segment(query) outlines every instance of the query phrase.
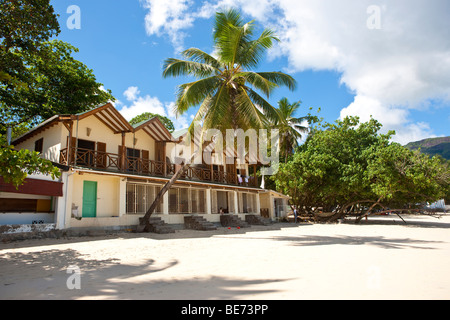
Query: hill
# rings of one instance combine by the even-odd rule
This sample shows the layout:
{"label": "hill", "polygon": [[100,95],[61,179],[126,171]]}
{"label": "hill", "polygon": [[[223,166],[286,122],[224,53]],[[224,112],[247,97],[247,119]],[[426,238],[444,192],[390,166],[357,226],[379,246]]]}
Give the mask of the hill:
{"label": "hill", "polygon": [[444,159],[450,160],[450,136],[445,137],[430,138],[419,141],[413,142],[408,143],[405,147],[409,148],[411,150],[421,149],[421,152],[434,156],[435,155],[441,155]]}

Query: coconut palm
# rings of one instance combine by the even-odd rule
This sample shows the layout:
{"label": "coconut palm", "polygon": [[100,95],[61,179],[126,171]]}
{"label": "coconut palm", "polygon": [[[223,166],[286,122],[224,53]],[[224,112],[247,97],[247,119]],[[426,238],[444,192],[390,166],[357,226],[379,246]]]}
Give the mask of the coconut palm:
{"label": "coconut palm", "polygon": [[200,106],[189,129],[192,133],[194,121],[202,121],[204,130],[211,128],[222,130],[230,128],[237,129],[262,128],[264,115],[275,116],[276,111],[258,92],[262,92],[267,99],[276,87],[283,85],[292,90],[296,87],[295,80],[290,76],[281,72],[256,72],[250,70],[256,67],[262,58],[265,51],[271,47],[275,41],[279,41],[271,30],[265,29],[258,38],[251,40],[255,30],[255,25],[253,21],[244,24],[239,12],[232,10],[216,13],[213,35],[215,49],[214,54],[209,54],[197,48],[191,48],[180,53],[186,60],[172,58],[165,60],[164,66],[163,77],[192,76],[197,79],[193,82],[182,84],[178,88],[175,110],[176,115],[182,114],[192,107]]}
{"label": "coconut palm", "polygon": [[[256,72],[250,70],[257,66],[266,50],[272,47],[274,41],[279,41],[271,30],[265,29],[258,38],[252,39],[255,28],[254,21],[244,23],[238,11],[234,10],[216,13],[213,37],[215,50],[214,54],[209,54],[197,48],[191,48],[180,53],[186,60],[171,58],[165,60],[163,68],[163,77],[192,76],[197,80],[179,86],[174,110],[177,115],[181,115],[191,108],[200,106],[188,131],[193,134],[195,122],[202,121],[202,131],[212,128],[224,131],[228,129],[234,129],[265,128],[265,116],[276,117],[277,110],[258,93],[259,90],[268,98],[274,89],[282,85],[286,86],[291,90],[295,89],[296,83],[292,77],[281,72]],[[185,171],[196,155],[194,153],[160,191],[141,222],[139,230],[148,230],[149,219],[163,195]]]}
{"label": "coconut palm", "polygon": [[285,163],[289,155],[293,154],[296,147],[298,147],[298,141],[302,138],[302,134],[308,133],[308,127],[303,125],[309,118],[308,116],[300,117],[294,117],[294,115],[301,105],[301,101],[298,101],[291,104],[287,98],[282,98],[278,103],[278,107],[276,111],[275,117],[269,117],[269,126],[279,130],[280,144],[280,151],[285,157]]}

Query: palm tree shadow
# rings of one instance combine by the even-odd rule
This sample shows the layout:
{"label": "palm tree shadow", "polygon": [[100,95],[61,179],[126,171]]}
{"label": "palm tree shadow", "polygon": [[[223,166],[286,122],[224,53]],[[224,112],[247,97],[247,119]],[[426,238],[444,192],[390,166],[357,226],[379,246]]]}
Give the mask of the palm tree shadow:
{"label": "palm tree shadow", "polygon": [[405,238],[388,238],[381,236],[345,236],[313,236],[279,237],[272,238],[277,241],[290,241],[295,246],[314,246],[337,245],[370,245],[385,249],[405,249],[409,248],[420,249],[437,249],[430,244],[434,244],[443,243],[440,241],[434,241],[420,240]]}
{"label": "palm tree shadow", "polygon": [[[0,255],[0,299],[86,299],[151,299],[155,300],[186,299],[231,299],[252,297],[257,294],[275,292],[275,289],[262,289],[257,286],[287,280],[269,279],[259,280],[232,278],[215,276],[187,279],[168,278],[163,276],[155,278],[154,274],[170,269],[178,264],[177,260],[160,263],[152,259],[146,260],[137,265],[125,264],[118,259],[112,258],[101,260],[92,259],[88,256],[71,249],[25,253],[11,252]],[[80,277],[81,289],[71,289],[67,286],[68,278],[74,275],[66,270],[74,266],[78,267],[81,272]]]}

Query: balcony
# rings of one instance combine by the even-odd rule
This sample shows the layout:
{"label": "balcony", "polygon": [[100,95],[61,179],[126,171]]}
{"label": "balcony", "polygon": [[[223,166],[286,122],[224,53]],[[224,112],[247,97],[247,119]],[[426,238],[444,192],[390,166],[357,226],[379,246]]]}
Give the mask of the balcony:
{"label": "balcony", "polygon": [[[117,172],[138,175],[170,178],[182,166],[165,162],[127,156],[100,151],[80,148],[72,148],[69,160],[69,148],[65,148],[60,151],[60,163],[62,164],[81,167],[103,171]],[[200,165],[194,165],[189,167],[181,177],[181,180],[208,182],[231,185],[254,187],[258,187],[257,178],[252,176],[248,177],[240,177],[235,173],[216,170]]]}

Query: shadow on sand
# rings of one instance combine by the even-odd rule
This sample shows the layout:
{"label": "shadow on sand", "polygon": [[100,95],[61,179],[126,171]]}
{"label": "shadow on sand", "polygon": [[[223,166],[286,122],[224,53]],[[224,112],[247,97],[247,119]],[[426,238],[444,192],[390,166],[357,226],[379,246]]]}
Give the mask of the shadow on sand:
{"label": "shadow on sand", "polygon": [[[255,294],[277,292],[272,289],[264,290],[253,287],[261,284],[272,283],[286,280],[273,279],[255,280],[232,278],[213,276],[201,278],[183,279],[155,277],[154,274],[176,266],[178,261],[174,260],[162,264],[150,259],[138,265],[132,265],[121,263],[119,259],[112,258],[101,260],[90,259],[89,255],[83,255],[72,249],[52,250],[28,253],[11,252],[0,255],[0,299],[76,299],[80,298],[89,299],[177,299],[182,300],[189,299],[233,299],[250,297]],[[67,281],[72,274],[66,271],[72,266],[77,266],[81,272],[80,277],[81,289],[70,290],[67,285]]]}

